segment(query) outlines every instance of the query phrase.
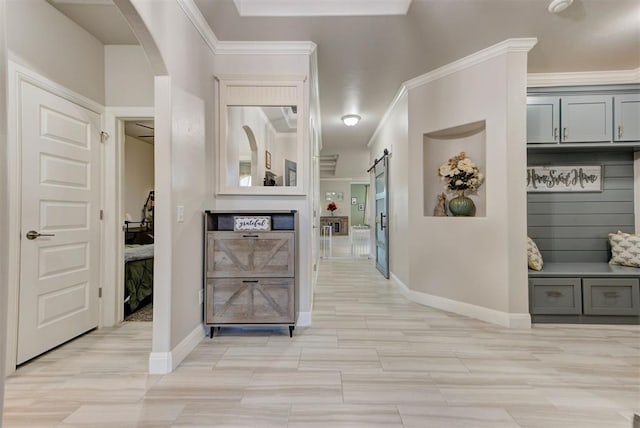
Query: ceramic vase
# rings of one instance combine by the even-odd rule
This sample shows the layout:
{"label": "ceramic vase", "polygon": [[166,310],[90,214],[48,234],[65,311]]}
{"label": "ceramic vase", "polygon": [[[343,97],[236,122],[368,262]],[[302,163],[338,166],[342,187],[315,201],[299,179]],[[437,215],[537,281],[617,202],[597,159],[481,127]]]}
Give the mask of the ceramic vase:
{"label": "ceramic vase", "polygon": [[476,210],[475,204],[472,199],[464,195],[464,190],[459,190],[457,196],[449,201],[449,209],[453,216],[475,216]]}

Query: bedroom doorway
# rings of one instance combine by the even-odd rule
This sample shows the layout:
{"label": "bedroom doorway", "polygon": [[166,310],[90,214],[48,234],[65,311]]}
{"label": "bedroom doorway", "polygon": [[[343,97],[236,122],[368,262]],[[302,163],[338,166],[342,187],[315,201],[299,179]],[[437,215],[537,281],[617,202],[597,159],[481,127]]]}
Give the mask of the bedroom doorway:
{"label": "bedroom doorway", "polygon": [[123,286],[123,321],[152,321],[153,309],[154,218],[154,119],[143,120],[124,120],[124,138],[122,142],[122,188],[121,195],[123,242],[122,282]]}

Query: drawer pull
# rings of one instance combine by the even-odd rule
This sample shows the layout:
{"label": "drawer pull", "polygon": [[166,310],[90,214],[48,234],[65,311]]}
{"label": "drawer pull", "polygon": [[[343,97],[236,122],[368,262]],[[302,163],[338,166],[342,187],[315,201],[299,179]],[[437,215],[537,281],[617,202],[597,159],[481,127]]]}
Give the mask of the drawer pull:
{"label": "drawer pull", "polygon": [[617,292],[613,291],[609,291],[607,292],[603,292],[603,296],[607,298],[616,298],[620,297],[620,294]]}
{"label": "drawer pull", "polygon": [[559,297],[563,296],[563,293],[558,291],[547,291],[546,293],[548,297]]}
{"label": "drawer pull", "polygon": [[259,238],[259,235],[242,235],[243,238]]}
{"label": "drawer pull", "polygon": [[258,280],[244,280],[241,282],[246,283],[257,283],[260,281]]}

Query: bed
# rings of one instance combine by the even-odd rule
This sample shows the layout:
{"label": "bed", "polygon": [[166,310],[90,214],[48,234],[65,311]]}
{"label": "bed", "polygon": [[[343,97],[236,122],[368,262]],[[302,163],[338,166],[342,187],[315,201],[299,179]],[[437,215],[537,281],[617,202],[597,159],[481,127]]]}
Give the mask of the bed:
{"label": "bed", "polygon": [[134,312],[152,301],[153,284],[154,244],[131,244],[125,246],[125,288],[124,311],[126,316]]}

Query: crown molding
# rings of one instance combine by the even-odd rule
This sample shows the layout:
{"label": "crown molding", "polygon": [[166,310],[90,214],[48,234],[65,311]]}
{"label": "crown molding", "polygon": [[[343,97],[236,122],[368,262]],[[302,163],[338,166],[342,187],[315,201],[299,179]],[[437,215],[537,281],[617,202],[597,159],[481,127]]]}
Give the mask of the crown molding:
{"label": "crown molding", "polygon": [[582,85],[611,84],[623,84],[640,83],[640,67],[635,69],[627,70],[594,71],[584,72],[543,73],[529,73],[527,77],[527,87],[533,87],[571,86]]}
{"label": "crown molding", "polygon": [[181,7],[188,18],[192,23],[203,39],[215,55],[217,52],[217,45],[220,43],[202,13],[193,0],[176,0],[179,6]]}
{"label": "crown molding", "polygon": [[215,54],[240,55],[250,54],[253,55],[310,55],[316,50],[316,44],[310,41],[289,41],[285,42],[251,41],[246,42],[242,41],[219,41],[216,47]]}
{"label": "crown molding", "polygon": [[481,63],[502,54],[512,52],[527,52],[533,48],[537,42],[537,38],[516,38],[512,39],[508,39],[460,59],[403,83],[386,111],[368,143],[367,148],[371,146],[389,117],[395,107],[402,97],[406,95],[408,90],[421,86],[451,74]]}
{"label": "crown molding", "polygon": [[310,55],[316,51],[316,44],[309,41],[293,41],[273,42],[251,41],[220,41],[216,36],[194,1],[195,0],[176,0],[179,5],[214,54],[261,55]]}
{"label": "crown molding", "polygon": [[399,89],[391,103],[388,107],[375,130],[368,142],[366,147],[370,148],[373,143],[378,136],[381,130],[388,120],[391,114],[400,100],[408,94],[408,88],[403,84]]}
{"label": "crown molding", "polygon": [[405,82],[404,85],[409,89],[413,89],[449,75],[463,70],[476,65],[503,54],[513,52],[527,52],[537,44],[537,38],[515,38],[513,39],[508,39],[472,54]]}
{"label": "crown molding", "polygon": [[313,16],[371,16],[394,15],[406,15],[412,0],[315,0],[311,1],[289,0],[233,0],[240,17],[290,17]]}

